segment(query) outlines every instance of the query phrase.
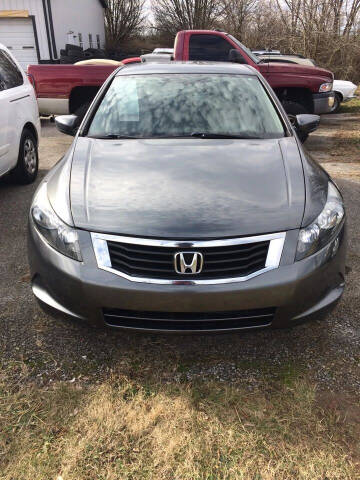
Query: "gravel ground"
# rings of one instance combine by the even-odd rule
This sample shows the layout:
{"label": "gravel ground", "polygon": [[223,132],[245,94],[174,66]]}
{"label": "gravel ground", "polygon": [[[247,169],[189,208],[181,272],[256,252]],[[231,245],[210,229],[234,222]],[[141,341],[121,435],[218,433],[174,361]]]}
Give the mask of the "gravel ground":
{"label": "gravel ground", "polygon": [[[93,330],[85,325],[51,318],[39,309],[31,293],[26,254],[26,224],[30,200],[36,186],[16,186],[5,180],[0,181],[0,235],[1,239],[0,262],[0,361],[10,380],[48,385],[55,381],[78,382],[99,382],[103,377],[114,374],[130,376],[140,381],[151,378],[168,383],[184,381],[211,380],[243,385],[251,390],[270,387],[276,381],[299,377],[309,378],[320,390],[342,391],[353,393],[360,391],[360,246],[359,237],[360,199],[360,184],[357,176],[347,175],[341,168],[341,162],[335,161],[336,167],[341,173],[337,179],[345,197],[349,223],[349,245],[347,287],[343,300],[327,320],[308,323],[290,330],[250,332],[239,335],[170,337],[158,335],[132,335],[105,330]],[[58,134],[52,124],[45,122],[41,147],[41,169],[39,181],[70,144],[71,138]],[[308,142],[308,146],[321,161],[327,161],[322,152],[328,150],[328,126],[325,121],[324,127]],[[356,121],[360,127],[360,117]]]}

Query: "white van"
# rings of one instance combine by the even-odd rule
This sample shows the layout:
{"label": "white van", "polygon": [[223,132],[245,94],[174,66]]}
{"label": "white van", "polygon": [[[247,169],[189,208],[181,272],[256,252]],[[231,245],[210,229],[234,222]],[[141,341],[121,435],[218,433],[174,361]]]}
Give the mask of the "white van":
{"label": "white van", "polygon": [[25,73],[6,47],[0,44],[0,177],[8,173],[12,174],[18,183],[27,184],[33,182],[36,178],[38,170],[38,146],[40,135],[40,122],[37,102],[34,90]]}

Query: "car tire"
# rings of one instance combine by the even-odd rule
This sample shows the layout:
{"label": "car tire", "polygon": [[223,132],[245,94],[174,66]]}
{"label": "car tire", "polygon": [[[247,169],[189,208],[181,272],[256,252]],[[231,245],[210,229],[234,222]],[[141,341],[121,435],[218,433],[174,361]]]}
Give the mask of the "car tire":
{"label": "car tire", "polygon": [[15,168],[12,172],[12,176],[17,183],[24,184],[29,184],[34,182],[37,176],[38,172],[38,166],[39,162],[38,157],[38,146],[37,141],[33,133],[29,129],[24,129],[21,136],[20,143],[19,151],[18,160],[17,164]]}
{"label": "car tire", "polygon": [[90,101],[86,101],[77,108],[74,113],[78,118],[78,124],[80,125],[92,102]]}
{"label": "car tire", "polygon": [[[307,114],[309,113],[305,106],[299,103],[291,101],[283,101],[282,104],[292,124],[294,124],[296,116],[296,115],[303,114]],[[301,133],[297,132],[297,134],[301,142],[303,143],[307,140],[308,136],[308,134]]]}
{"label": "car tire", "polygon": [[337,113],[339,110],[341,106],[342,99],[340,94],[335,92],[334,104],[332,108],[330,113]]}

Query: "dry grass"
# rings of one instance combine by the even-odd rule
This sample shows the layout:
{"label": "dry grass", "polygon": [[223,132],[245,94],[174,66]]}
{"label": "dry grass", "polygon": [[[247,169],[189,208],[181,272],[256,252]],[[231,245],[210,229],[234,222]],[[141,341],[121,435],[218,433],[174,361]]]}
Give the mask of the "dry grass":
{"label": "dry grass", "polygon": [[358,475],[359,445],[359,424],[356,420],[360,413],[359,405],[353,405],[353,418],[349,419],[343,413],[344,399],[320,399],[306,382],[289,378],[267,393],[251,393],[216,384],[141,385],[124,378],[113,377],[96,386],[78,386],[59,384],[51,388],[25,387],[11,389],[5,382],[0,388],[0,480],[55,480],[60,476],[65,480],[173,479],[210,480],[230,479],[259,480],[305,479],[314,480],[357,479]]}
{"label": "dry grass", "polygon": [[357,114],[355,113],[360,113],[360,89],[359,87],[356,93],[358,97],[348,102],[343,103],[339,112],[340,113],[352,113]]}

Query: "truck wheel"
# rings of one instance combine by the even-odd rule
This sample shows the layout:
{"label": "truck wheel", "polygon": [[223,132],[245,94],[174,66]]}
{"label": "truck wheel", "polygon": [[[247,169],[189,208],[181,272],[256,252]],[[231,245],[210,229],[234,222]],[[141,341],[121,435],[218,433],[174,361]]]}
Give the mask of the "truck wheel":
{"label": "truck wheel", "polygon": [[14,178],[18,183],[25,184],[29,184],[35,181],[38,171],[38,147],[37,142],[32,132],[25,128],[21,136],[18,160],[17,164],[15,168],[12,173]]}
{"label": "truck wheel", "polygon": [[[283,101],[282,104],[292,124],[294,124],[295,123],[296,115],[303,114],[307,114],[309,113],[307,109],[301,104],[296,102],[290,101]],[[308,137],[308,134],[304,134],[298,133],[298,136],[301,142],[304,143]]]}
{"label": "truck wheel", "polygon": [[341,106],[342,99],[340,95],[340,94],[335,92],[334,104],[332,108],[330,113],[337,113],[339,110]]}
{"label": "truck wheel", "polygon": [[82,104],[75,110],[74,114],[78,117],[79,121],[79,125],[80,125],[92,102],[90,101],[86,101],[86,102]]}

